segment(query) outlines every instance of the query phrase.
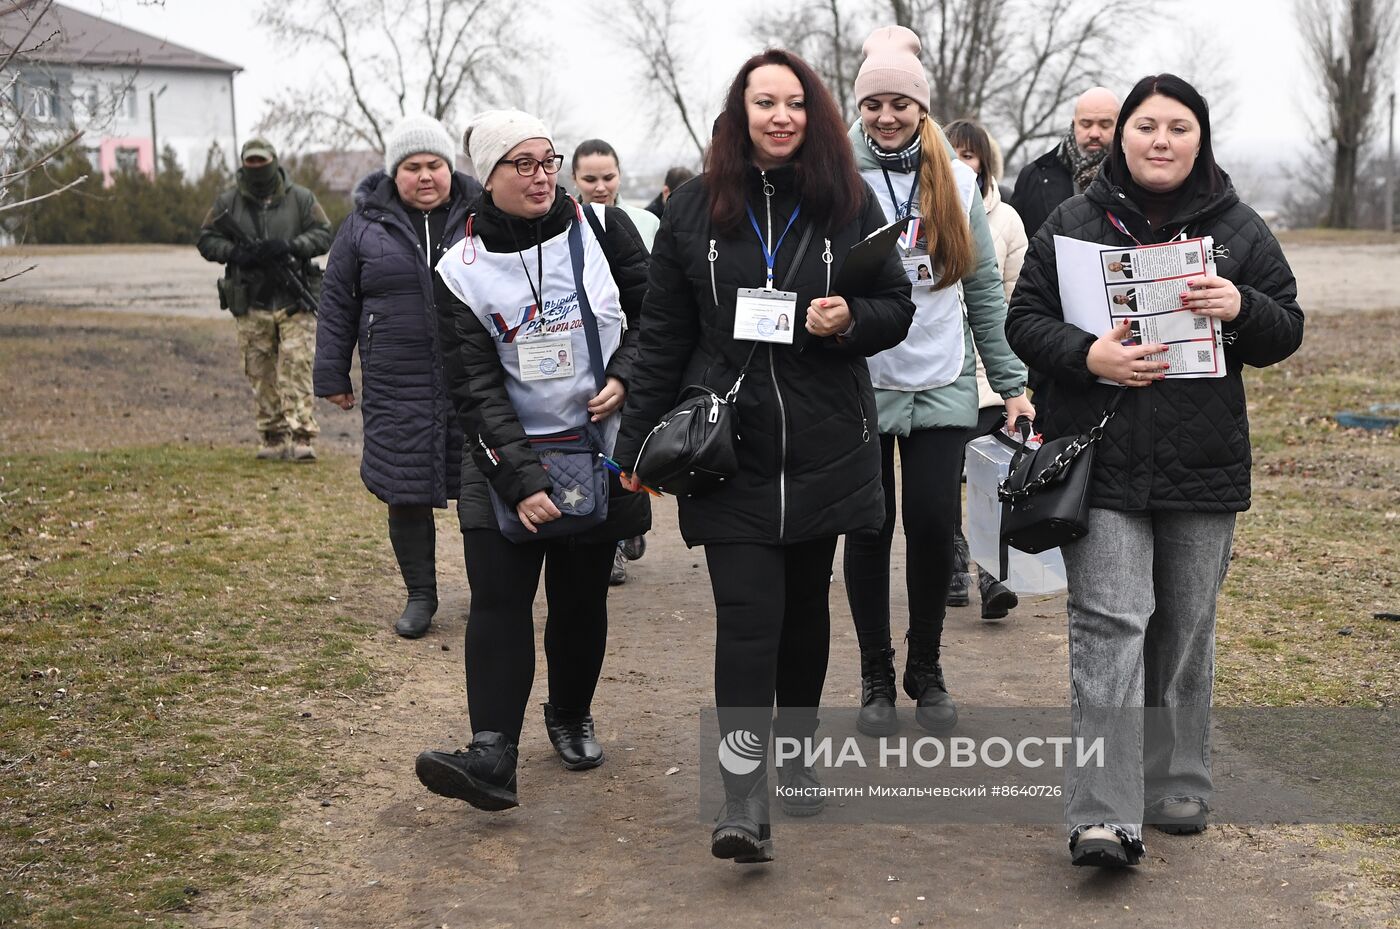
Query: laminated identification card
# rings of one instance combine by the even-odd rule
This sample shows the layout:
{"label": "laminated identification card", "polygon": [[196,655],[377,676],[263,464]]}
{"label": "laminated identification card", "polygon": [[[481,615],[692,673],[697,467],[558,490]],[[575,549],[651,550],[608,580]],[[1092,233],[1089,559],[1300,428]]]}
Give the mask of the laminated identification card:
{"label": "laminated identification card", "polygon": [[521,381],[525,382],[572,377],[574,373],[574,356],[571,337],[565,334],[557,337],[531,339],[516,343]]}
{"label": "laminated identification card", "polygon": [[793,326],[796,316],[797,294],[793,292],[770,290],[759,288],[740,288],[737,292],[733,337],[737,340],[744,340],[786,344],[793,344]]}

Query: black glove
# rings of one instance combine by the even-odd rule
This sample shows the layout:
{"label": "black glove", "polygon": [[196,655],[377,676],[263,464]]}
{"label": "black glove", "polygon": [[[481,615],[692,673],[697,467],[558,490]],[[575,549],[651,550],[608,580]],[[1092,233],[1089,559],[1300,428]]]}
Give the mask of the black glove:
{"label": "black glove", "polygon": [[258,255],[259,260],[266,263],[279,262],[290,253],[290,243],[284,239],[267,239],[257,243]]}
{"label": "black glove", "polygon": [[228,257],[227,264],[244,268],[257,264],[259,260],[255,246],[251,247],[240,245],[234,245]]}

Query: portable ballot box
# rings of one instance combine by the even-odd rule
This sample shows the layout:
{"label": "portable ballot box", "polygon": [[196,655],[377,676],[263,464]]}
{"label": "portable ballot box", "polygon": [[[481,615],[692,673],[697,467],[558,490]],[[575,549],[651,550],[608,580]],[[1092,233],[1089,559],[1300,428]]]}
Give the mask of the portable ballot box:
{"label": "portable ballot box", "polygon": [[[998,430],[992,434],[980,437],[968,443],[966,450],[967,507],[966,536],[972,558],[985,571],[993,575],[999,573],[1000,555],[1000,524],[1003,503],[998,499],[998,485],[1008,477],[1010,463],[1019,441]],[[1045,594],[1064,590],[1066,586],[1064,563],[1058,548],[1032,555],[1008,547],[1008,574],[1003,583],[1019,594]]]}

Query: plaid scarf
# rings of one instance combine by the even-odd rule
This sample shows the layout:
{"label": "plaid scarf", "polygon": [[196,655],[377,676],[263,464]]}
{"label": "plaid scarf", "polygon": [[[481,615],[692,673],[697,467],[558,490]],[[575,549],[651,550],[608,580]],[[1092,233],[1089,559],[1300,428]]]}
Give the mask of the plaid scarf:
{"label": "plaid scarf", "polygon": [[1057,149],[1057,157],[1069,172],[1074,180],[1076,192],[1082,194],[1097,174],[1100,166],[1107,153],[1107,148],[1096,153],[1087,155],[1080,150],[1076,142],[1073,128],[1072,127]]}
{"label": "plaid scarf", "polygon": [[910,144],[903,149],[895,152],[888,152],[880,148],[876,141],[871,138],[868,134],[862,133],[866,143],[872,152],[878,163],[884,168],[901,173],[911,173],[919,167],[920,145],[920,137],[917,132]]}

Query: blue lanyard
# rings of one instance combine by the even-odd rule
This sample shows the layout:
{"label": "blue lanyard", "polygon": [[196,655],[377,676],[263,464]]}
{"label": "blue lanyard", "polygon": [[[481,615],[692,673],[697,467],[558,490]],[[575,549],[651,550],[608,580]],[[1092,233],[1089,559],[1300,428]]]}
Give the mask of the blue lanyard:
{"label": "blue lanyard", "polygon": [[910,216],[912,212],[912,205],[917,192],[918,184],[918,174],[915,172],[909,195],[904,204],[900,205],[892,184],[888,170],[881,164],[881,168],[895,213],[894,219],[897,220]]}
{"label": "blue lanyard", "polygon": [[800,203],[794,210],[776,244],[770,251],[751,207],[746,204],[747,215],[758,238],[764,255],[766,268],[766,280],[765,289],[773,290],[775,258],[788,232],[792,227],[800,212]]}

